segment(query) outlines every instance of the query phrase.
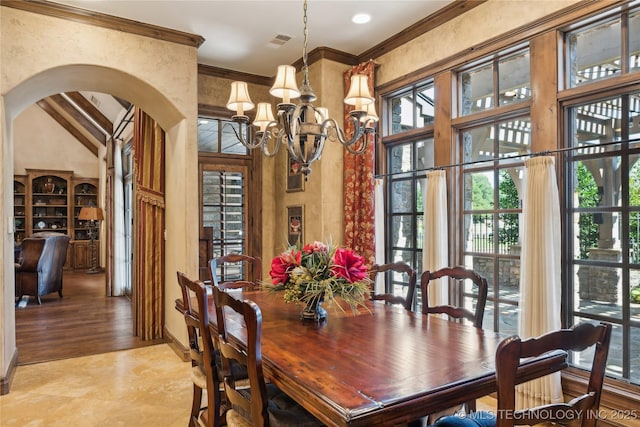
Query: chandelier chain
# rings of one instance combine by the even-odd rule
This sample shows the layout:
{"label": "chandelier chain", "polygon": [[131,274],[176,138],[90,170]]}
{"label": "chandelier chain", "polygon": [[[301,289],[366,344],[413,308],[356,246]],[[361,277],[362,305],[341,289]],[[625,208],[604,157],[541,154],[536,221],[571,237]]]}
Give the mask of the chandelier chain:
{"label": "chandelier chain", "polygon": [[307,0],[304,0],[303,13],[304,36],[303,51],[303,60],[304,68],[307,68],[307,62],[308,58],[307,54],[308,40],[308,30],[307,7]]}

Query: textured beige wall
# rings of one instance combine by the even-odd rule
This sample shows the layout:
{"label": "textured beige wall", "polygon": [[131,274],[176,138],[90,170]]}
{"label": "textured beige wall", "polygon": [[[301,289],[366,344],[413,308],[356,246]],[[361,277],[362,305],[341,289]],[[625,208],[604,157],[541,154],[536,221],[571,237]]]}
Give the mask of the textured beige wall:
{"label": "textured beige wall", "polygon": [[73,171],[75,176],[96,178],[99,176],[98,169],[98,158],[37,105],[33,104],[17,117],[14,122],[14,174],[26,174],[26,169],[44,169]]}
{"label": "textured beige wall", "polygon": [[0,274],[2,278],[0,316],[3,320],[0,341],[0,373],[4,378],[15,350],[14,291],[14,276],[12,264],[13,241],[9,226],[12,214],[12,201],[9,194],[12,190],[14,135],[15,118],[39,99],[58,92],[87,90],[112,94],[136,104],[158,121],[167,132],[166,199],[166,241],[165,298],[166,326],[173,335],[185,341],[184,323],[173,307],[173,302],[179,295],[175,280],[176,269],[197,276],[197,239],[189,239],[184,236],[197,236],[198,211],[197,196],[197,54],[196,48],[27,12],[2,6],[0,10],[0,90],[2,106],[2,177],[0,183],[2,228],[0,243],[3,253]]}

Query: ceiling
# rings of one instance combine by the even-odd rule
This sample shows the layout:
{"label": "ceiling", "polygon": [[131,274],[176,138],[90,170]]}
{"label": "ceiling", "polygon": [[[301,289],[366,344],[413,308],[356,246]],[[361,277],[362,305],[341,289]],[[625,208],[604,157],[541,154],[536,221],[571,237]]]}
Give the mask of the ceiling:
{"label": "ceiling", "polygon": [[[302,56],[304,37],[303,16],[304,0],[53,0],[51,2],[197,35],[205,39],[198,49],[198,63],[235,71],[269,77],[274,76],[278,64],[295,64]],[[357,56],[377,46],[456,1],[448,0],[308,0],[307,12],[308,32],[308,52],[319,47],[326,47]],[[129,106],[126,101],[104,94],[89,92],[70,92],[49,97],[38,102],[39,106],[97,157],[99,145],[104,145],[110,136],[118,137],[131,131],[130,118],[124,113]],[[351,20],[356,13],[368,13],[372,19],[367,24],[355,24]],[[273,42],[277,36],[287,36],[292,38],[282,45]]]}
{"label": "ceiling", "polygon": [[[198,63],[263,76],[274,76],[277,65],[292,64],[302,57],[304,36],[303,25],[303,0],[298,0],[59,0],[54,2],[198,35],[206,39],[198,50]],[[308,52],[318,47],[328,47],[357,56],[453,2],[448,0],[309,0],[307,9],[308,21]],[[372,17],[368,24],[355,24],[350,21],[356,13],[367,13]],[[291,40],[280,46],[272,42],[277,35],[291,36]]]}

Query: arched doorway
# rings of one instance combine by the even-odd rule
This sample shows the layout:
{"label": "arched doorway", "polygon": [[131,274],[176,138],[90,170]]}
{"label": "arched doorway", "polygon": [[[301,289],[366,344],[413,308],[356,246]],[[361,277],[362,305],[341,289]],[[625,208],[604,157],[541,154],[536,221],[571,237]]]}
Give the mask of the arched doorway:
{"label": "arched doorway", "polygon": [[[13,120],[20,112],[40,99],[59,92],[82,90],[110,93],[136,104],[149,113],[166,132],[166,152],[181,153],[171,157],[181,164],[172,163],[166,167],[165,174],[172,177],[172,184],[167,186],[168,197],[179,197],[178,206],[186,206],[190,197],[184,189],[192,180],[196,181],[197,176],[189,177],[184,171],[198,169],[193,166],[189,168],[188,163],[197,164],[195,141],[192,158],[188,154],[189,136],[194,133],[190,128],[195,128],[196,114],[190,119],[173,104],[167,96],[145,81],[121,70],[103,66],[78,64],[56,67],[44,70],[21,82],[6,93],[2,105],[2,122],[3,170],[0,183],[5,195],[12,194],[13,157]],[[14,300],[13,269],[10,263],[13,239],[4,232],[0,239],[4,252],[2,267],[3,287],[0,296],[2,323],[2,361],[3,373],[9,369],[15,358],[15,324],[13,320]],[[197,272],[197,243],[185,244],[182,236],[189,235],[185,230],[197,222],[183,214],[177,222],[178,215],[168,208],[168,225],[165,231],[165,241],[180,245],[179,256],[172,256],[171,262],[165,263],[164,283],[167,278],[174,279],[176,269]],[[4,196],[0,210],[4,216],[13,211],[12,200]],[[174,251],[168,251],[167,255],[174,255]],[[190,235],[197,235],[197,231],[192,231]],[[163,299],[171,301],[171,295]],[[163,287],[163,283],[156,283],[157,286]]]}

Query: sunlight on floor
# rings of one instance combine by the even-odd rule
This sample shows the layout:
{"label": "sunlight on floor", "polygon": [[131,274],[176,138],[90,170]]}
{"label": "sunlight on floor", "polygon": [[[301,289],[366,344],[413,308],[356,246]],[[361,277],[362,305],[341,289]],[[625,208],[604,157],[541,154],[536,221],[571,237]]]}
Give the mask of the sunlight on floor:
{"label": "sunlight on floor", "polygon": [[188,422],[192,396],[192,384],[190,378],[190,363],[183,362],[168,345],[163,344],[141,348],[22,366],[18,367],[9,394],[0,397],[0,423],[3,427],[16,426],[81,426],[85,427],[98,426],[132,426],[184,427]]}

